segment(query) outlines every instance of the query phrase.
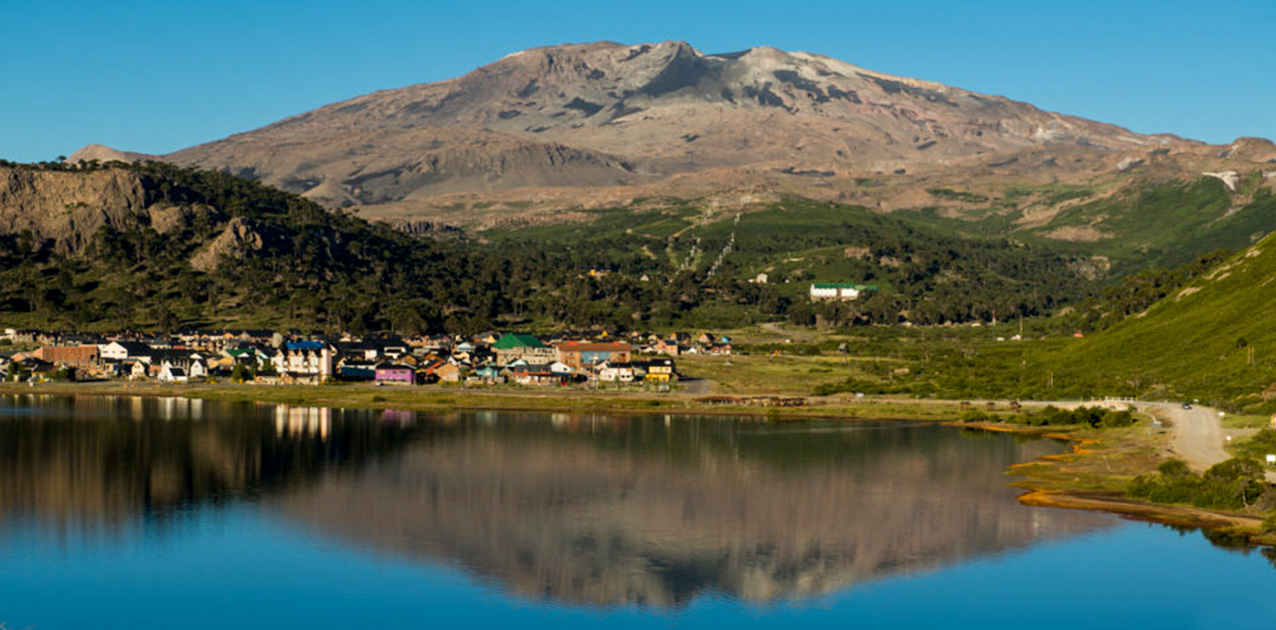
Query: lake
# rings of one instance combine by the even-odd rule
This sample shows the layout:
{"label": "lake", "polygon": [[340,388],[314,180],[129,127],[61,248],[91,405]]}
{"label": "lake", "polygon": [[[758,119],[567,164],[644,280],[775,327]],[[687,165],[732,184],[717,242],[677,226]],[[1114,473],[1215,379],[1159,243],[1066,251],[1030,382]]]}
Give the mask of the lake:
{"label": "lake", "polygon": [[1270,628],[1276,625],[1276,570],[1264,552],[1213,545],[1202,535],[1098,513],[1022,506],[1005,468],[1064,449],[1059,442],[912,423],[767,422],[758,418],[340,410],[163,398],[0,396],[0,628],[36,630],[98,628],[239,628],[606,627],[1189,628]]}

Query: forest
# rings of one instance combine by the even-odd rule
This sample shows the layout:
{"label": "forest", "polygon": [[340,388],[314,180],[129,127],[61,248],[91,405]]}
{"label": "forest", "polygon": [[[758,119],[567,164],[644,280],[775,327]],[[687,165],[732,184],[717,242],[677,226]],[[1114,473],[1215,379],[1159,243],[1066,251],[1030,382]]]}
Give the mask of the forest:
{"label": "forest", "polygon": [[[66,170],[129,169],[143,180],[147,203],[186,208],[176,229],[102,227],[81,254],[60,254],[29,232],[0,235],[0,314],[13,325],[71,330],[277,327],[302,331],[468,332],[498,328],[604,328],[613,330],[735,326],[782,318],[801,325],[846,326],[908,322],[932,324],[1047,315],[1066,305],[1101,298],[1104,283],[1086,260],[1044,246],[966,235],[861,208],[793,199],[741,215],[708,217],[691,202],[658,212],[597,211],[595,221],[569,226],[533,227],[439,239],[324,207],[299,196],[228,174],[150,162],[139,164],[28,165],[17,168]],[[810,303],[805,290],[812,281],[849,281],[879,284],[879,292],[850,303]],[[231,227],[243,237],[213,267],[202,271],[191,259]],[[771,276],[767,284],[753,281],[760,272]]]}

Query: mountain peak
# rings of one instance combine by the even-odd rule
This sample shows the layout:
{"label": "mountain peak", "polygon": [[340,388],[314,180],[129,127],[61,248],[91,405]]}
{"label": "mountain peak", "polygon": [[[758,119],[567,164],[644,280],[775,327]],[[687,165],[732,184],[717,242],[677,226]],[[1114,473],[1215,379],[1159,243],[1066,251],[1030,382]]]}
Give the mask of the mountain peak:
{"label": "mountain peak", "polygon": [[[1053,179],[1110,171],[1123,157],[1190,144],[1167,137],[1140,135],[1115,126],[1040,110],[1028,104],[935,83],[876,72],[823,55],[759,46],[732,53],[705,54],[683,41],[633,44],[606,42],[563,44],[518,51],[458,78],[365,95],[289,118],[264,128],[174,153],[165,159],[250,175],[332,205],[425,207],[444,196],[521,190],[538,197],[544,189],[621,189],[643,186],[643,194],[662,194],[670,185],[707,193],[757,185],[760,172],[809,193],[813,186],[839,191],[835,199],[860,192],[851,183],[866,176],[967,171],[988,175],[1011,170]],[[554,197],[580,198],[565,190]]]}

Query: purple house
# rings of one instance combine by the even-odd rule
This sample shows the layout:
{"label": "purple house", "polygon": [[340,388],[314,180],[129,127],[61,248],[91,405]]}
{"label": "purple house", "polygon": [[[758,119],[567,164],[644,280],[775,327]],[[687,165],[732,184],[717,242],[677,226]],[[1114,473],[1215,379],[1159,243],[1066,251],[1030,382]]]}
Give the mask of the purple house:
{"label": "purple house", "polygon": [[384,384],[399,385],[413,385],[416,383],[415,372],[413,368],[409,366],[391,363],[383,363],[376,366],[375,371],[375,380],[378,385]]}

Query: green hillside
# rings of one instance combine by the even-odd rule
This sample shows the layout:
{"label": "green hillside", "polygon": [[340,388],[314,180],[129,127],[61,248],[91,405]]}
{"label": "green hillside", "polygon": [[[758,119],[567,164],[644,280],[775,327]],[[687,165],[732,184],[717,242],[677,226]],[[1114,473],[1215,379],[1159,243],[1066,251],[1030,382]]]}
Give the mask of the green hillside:
{"label": "green hillside", "polygon": [[[988,202],[986,209],[966,209],[960,217],[942,216],[933,208],[901,211],[896,214],[966,234],[1004,236],[1039,245],[1046,244],[1071,255],[1102,257],[1110,262],[1109,278],[1119,279],[1142,270],[1177,266],[1216,249],[1242,249],[1276,229],[1276,198],[1257,171],[1246,174],[1235,195],[1217,178],[1204,177],[1182,182],[1136,182],[1113,196],[1101,197],[1094,188],[1070,186],[1009,187],[1000,198],[991,198],[962,191],[935,189],[928,191],[938,200],[960,199],[974,204]],[[1044,224],[1019,225],[1029,209],[1064,208]],[[1059,241],[1051,236],[1067,230],[1090,230],[1105,237],[1092,240]]]}
{"label": "green hillside", "polygon": [[1039,354],[1030,363],[1031,382],[1041,383],[1043,375],[1053,374],[1054,396],[1139,395],[1189,400],[1193,399],[1263,410],[1276,406],[1262,394],[1276,382],[1276,236],[1270,236],[1238,254],[1174,294],[1109,329],[1084,339],[1071,339]]}
{"label": "green hillside", "polygon": [[[590,252],[604,264],[606,258],[690,273],[708,290],[739,295],[759,293],[768,300],[767,314],[787,316],[792,323],[807,325],[819,320],[837,325],[962,322],[1019,316],[1044,316],[1061,304],[1074,303],[1098,289],[1097,270],[1083,257],[1068,254],[1047,243],[1029,246],[1002,238],[958,234],[947,228],[854,206],[791,198],[757,211],[710,213],[684,202],[649,211],[614,209],[590,211],[587,223],[490,230],[481,234],[500,250]],[[810,305],[807,295],[810,282],[852,282],[878,285],[881,292],[857,303]],[[765,274],[766,284],[750,284]],[[737,322],[717,322],[719,327]]]}

